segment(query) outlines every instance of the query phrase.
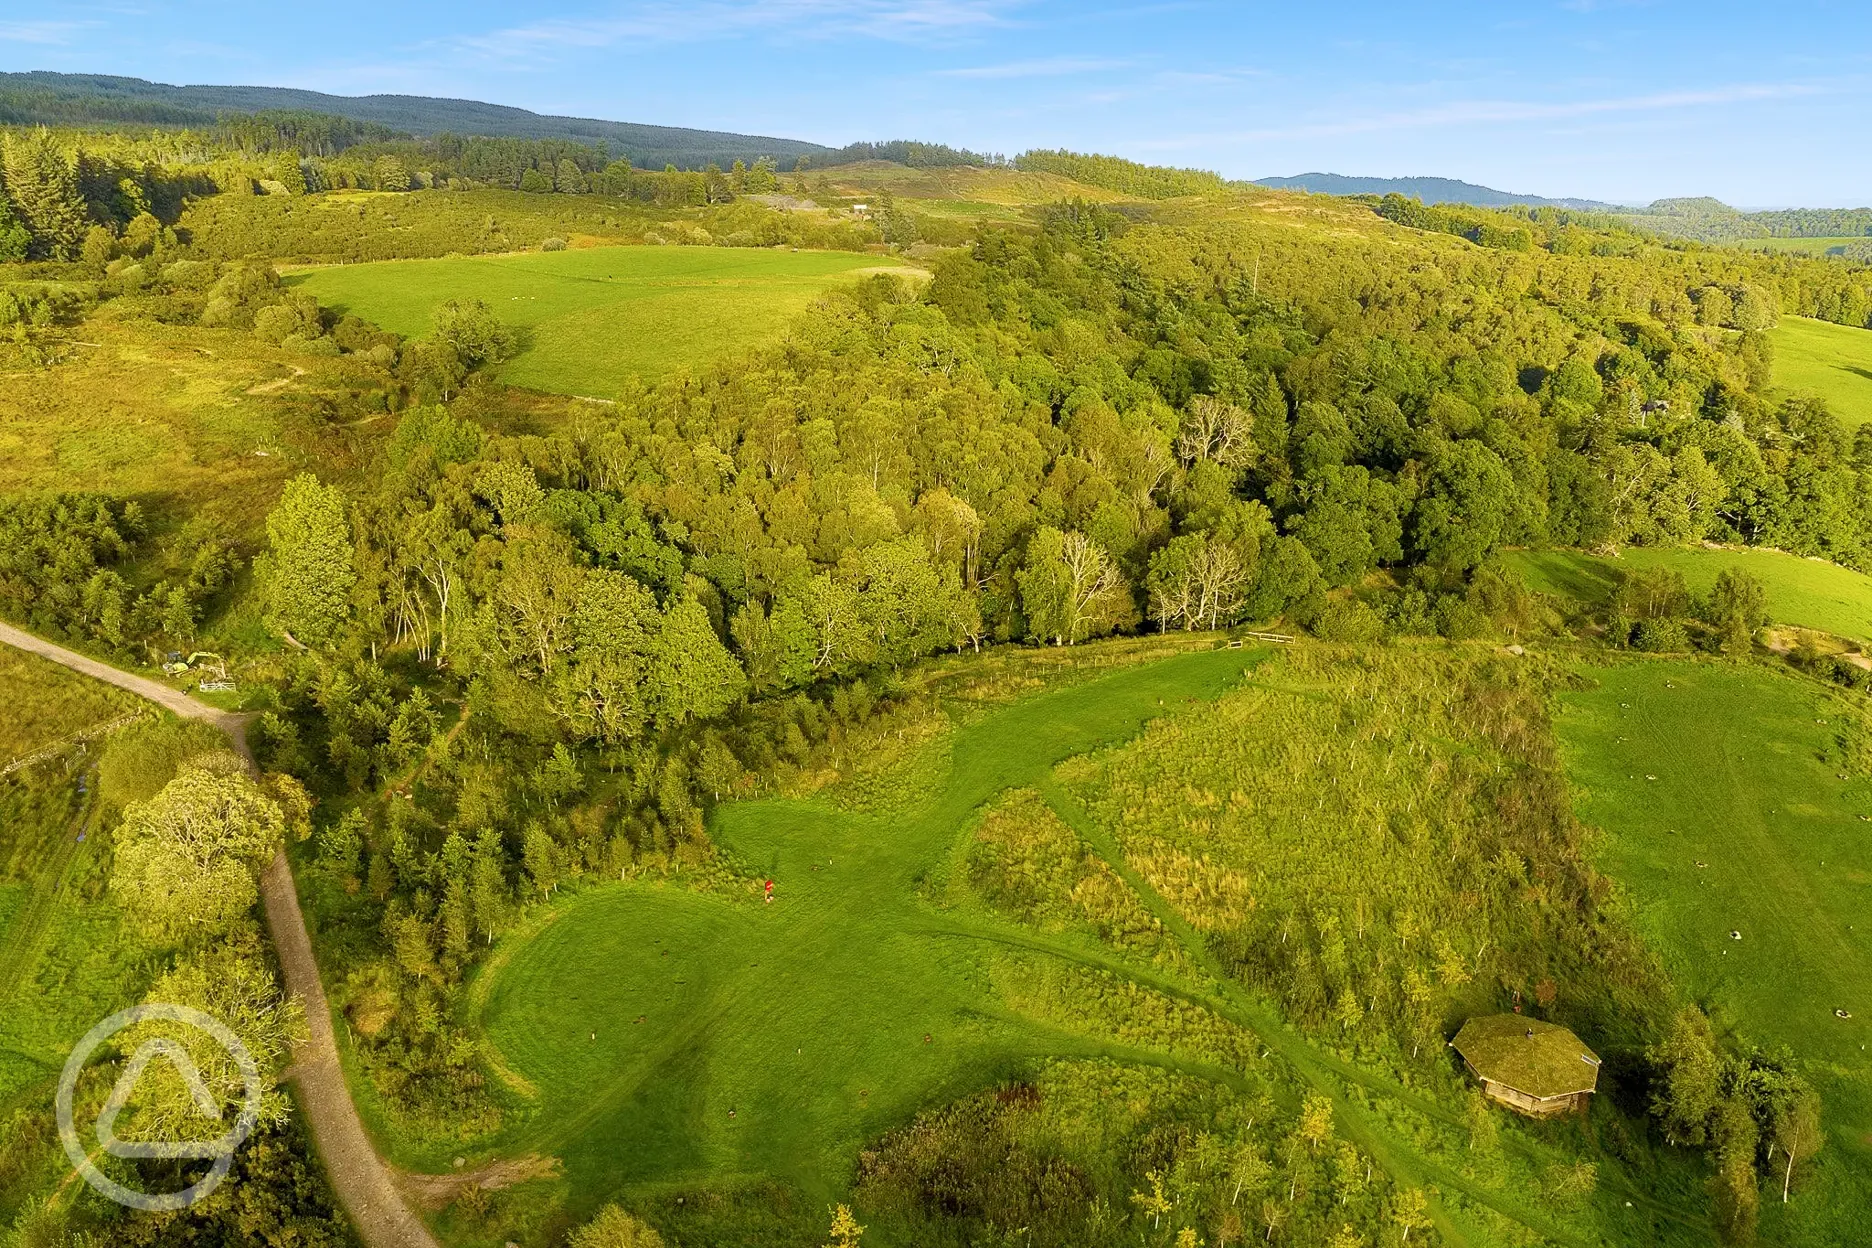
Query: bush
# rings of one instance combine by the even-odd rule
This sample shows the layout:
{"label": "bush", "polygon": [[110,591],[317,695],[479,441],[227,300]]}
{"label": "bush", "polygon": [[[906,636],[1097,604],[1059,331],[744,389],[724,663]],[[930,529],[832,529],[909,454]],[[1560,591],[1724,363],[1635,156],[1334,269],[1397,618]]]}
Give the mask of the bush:
{"label": "bush", "polygon": [[1444,637],[1454,640],[1475,640],[1488,636],[1491,630],[1490,621],[1481,607],[1466,597],[1448,594],[1438,599],[1433,610],[1438,632]]}
{"label": "bush", "polygon": [[567,247],[566,239],[556,237],[550,237],[543,240],[541,244],[541,250],[547,252],[565,251]]}
{"label": "bush", "polygon": [[1313,623],[1312,631],[1323,640],[1339,642],[1371,642],[1379,640],[1385,632],[1385,621],[1374,609],[1362,601],[1353,598],[1329,600]]}
{"label": "bush", "polygon": [[253,332],[260,340],[277,345],[293,340],[305,341],[321,337],[324,332],[320,308],[313,296],[300,294],[291,296],[279,303],[261,308],[253,313]]}
{"label": "bush", "polygon": [[1637,650],[1652,653],[1674,653],[1690,649],[1687,633],[1682,621],[1672,618],[1641,620],[1633,630],[1631,644]]}
{"label": "bush", "polygon": [[1872,672],[1852,662],[1846,656],[1834,655],[1819,659],[1814,666],[1815,673],[1825,679],[1850,689],[1865,689],[1872,681]]}
{"label": "bush", "polygon": [[662,1248],[664,1241],[655,1229],[615,1205],[606,1205],[590,1223],[572,1232],[568,1241],[570,1248]]}

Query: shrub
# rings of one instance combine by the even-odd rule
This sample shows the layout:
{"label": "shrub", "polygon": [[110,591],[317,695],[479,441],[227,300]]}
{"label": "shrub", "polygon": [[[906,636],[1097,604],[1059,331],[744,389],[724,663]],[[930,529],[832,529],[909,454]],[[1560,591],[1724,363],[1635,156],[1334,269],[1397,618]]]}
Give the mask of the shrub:
{"label": "shrub", "polygon": [[1632,632],[1632,646],[1637,650],[1653,653],[1670,653],[1681,652],[1689,649],[1688,637],[1683,622],[1673,618],[1640,620]]}
{"label": "shrub", "polygon": [[606,1205],[591,1222],[573,1232],[568,1241],[570,1248],[662,1248],[664,1241],[655,1229],[615,1205]]}
{"label": "shrub", "polygon": [[1819,659],[1814,666],[1816,674],[1832,682],[1851,689],[1863,689],[1872,683],[1872,672],[1854,663],[1846,656],[1834,655]]}
{"label": "shrub", "polygon": [[1312,631],[1323,640],[1339,642],[1371,642],[1379,640],[1385,632],[1385,620],[1371,607],[1359,599],[1329,600],[1313,624]]}
{"label": "shrub", "polygon": [[541,242],[541,250],[547,252],[565,251],[567,247],[566,239],[556,237],[548,237]]}

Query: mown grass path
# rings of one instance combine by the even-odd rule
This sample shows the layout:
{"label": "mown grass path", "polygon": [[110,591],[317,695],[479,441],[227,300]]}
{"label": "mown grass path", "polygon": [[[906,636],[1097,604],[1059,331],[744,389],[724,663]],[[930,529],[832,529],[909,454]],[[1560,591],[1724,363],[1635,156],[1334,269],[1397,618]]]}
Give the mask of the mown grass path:
{"label": "mown grass path", "polygon": [[5,1006],[31,974],[55,906],[79,864],[91,855],[91,824],[95,814],[95,768],[85,773],[91,778],[73,818],[37,878],[28,884],[25,903],[9,924],[0,930],[0,1009]]}
{"label": "mown grass path", "polygon": [[859,814],[819,801],[758,801],[725,806],[717,811],[713,835],[752,872],[776,881],[775,902],[701,894],[677,887],[632,884],[592,890],[561,904],[561,915],[497,957],[473,992],[500,1064],[540,1092],[515,1106],[521,1121],[493,1146],[504,1152],[539,1150],[561,1156],[578,1206],[632,1184],[704,1177],[783,1175],[814,1195],[832,1195],[861,1142],[932,1103],[975,1090],[1051,1050],[1048,1040],[985,1010],[994,1000],[977,949],[929,931],[943,915],[922,896],[923,886],[977,808],[1005,789],[1029,783],[1063,758],[1132,735],[1169,697],[1214,696],[1233,684],[1250,660],[1240,650],[1188,654],[1001,708],[955,737],[948,781],[928,802],[897,815]]}

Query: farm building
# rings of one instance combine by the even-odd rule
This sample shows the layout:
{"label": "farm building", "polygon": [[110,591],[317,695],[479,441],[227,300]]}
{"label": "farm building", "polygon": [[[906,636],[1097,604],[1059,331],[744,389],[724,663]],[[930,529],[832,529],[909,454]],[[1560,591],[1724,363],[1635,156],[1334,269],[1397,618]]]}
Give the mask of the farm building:
{"label": "farm building", "polygon": [[1451,1042],[1488,1097],[1530,1116],[1542,1117],[1577,1109],[1583,1111],[1595,1089],[1600,1059],[1565,1027],[1512,1014],[1469,1019]]}

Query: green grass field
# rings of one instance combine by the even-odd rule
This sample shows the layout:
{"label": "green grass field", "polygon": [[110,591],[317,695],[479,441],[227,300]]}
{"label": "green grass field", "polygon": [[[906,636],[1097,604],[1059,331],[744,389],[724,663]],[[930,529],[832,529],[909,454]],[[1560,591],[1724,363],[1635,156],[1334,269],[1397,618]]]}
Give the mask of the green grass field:
{"label": "green grass field", "polygon": [[938,866],[977,807],[1002,790],[1040,778],[1061,758],[1132,734],[1166,696],[1214,695],[1245,670],[1245,653],[1222,650],[1187,654],[1015,704],[956,736],[951,772],[938,797],[899,817],[853,813],[821,801],[760,801],[722,807],[713,830],[719,844],[777,885],[773,905],[648,884],[593,890],[552,911],[544,929],[501,950],[476,994],[485,998],[485,1035],[531,1108],[529,1119],[500,1149],[549,1152],[563,1157],[576,1211],[625,1186],[701,1176],[773,1175],[823,1197],[839,1189],[862,1141],[929,1104],[984,1086],[1055,1047],[996,1011],[979,943],[956,938],[955,922],[920,898],[920,880]]}
{"label": "green grass field", "polygon": [[1783,316],[1771,335],[1775,350],[1774,378],[1777,388],[1788,393],[1814,392],[1826,400],[1833,413],[1850,427],[1872,420],[1872,332],[1805,318]]}
{"label": "green grass field", "polygon": [[1593,603],[1604,601],[1616,585],[1619,570],[1662,566],[1679,570],[1692,593],[1706,593],[1724,568],[1745,569],[1765,586],[1769,616],[1776,622],[1814,629],[1872,644],[1872,577],[1829,563],[1770,550],[1693,548],[1628,548],[1615,560],[1568,551],[1522,551],[1509,556],[1533,590]]}
{"label": "green grass field", "polygon": [[1601,865],[1626,888],[1637,923],[1687,993],[1754,1043],[1792,1047],[1823,1094],[1828,1143],[1797,1200],[1799,1219],[1781,1227],[1779,1193],[1764,1201],[1764,1237],[1771,1242],[1824,1245],[1864,1242],[1864,1213],[1872,1204],[1872,874],[1872,777],[1847,773],[1840,740],[1849,713],[1841,699],[1814,684],[1759,668],[1711,662],[1652,661],[1593,672],[1596,688],[1564,697],[1558,725],[1581,816],[1606,831]]}
{"label": "green grass field", "polygon": [[[883,812],[820,799],[751,801],[719,807],[710,830],[722,850],[777,888],[769,906],[754,883],[730,896],[651,881],[591,887],[541,909],[498,947],[469,989],[467,1010],[505,1110],[505,1126],[468,1146],[416,1138],[374,1118],[398,1163],[424,1170],[532,1154],[559,1159],[560,1173],[505,1206],[507,1221],[441,1225],[453,1242],[476,1245],[550,1234],[609,1199],[640,1205],[753,1200],[810,1228],[828,1203],[845,1197],[857,1152],[922,1111],[1066,1059],[1173,1072],[1225,1089],[1263,1088],[1290,1115],[1308,1089],[1333,1100],[1338,1128],[1398,1184],[1435,1187],[1444,1203],[1430,1214],[1447,1243],[1463,1248],[1548,1242],[1587,1245],[1603,1232],[1644,1224],[1650,1242],[1679,1244],[1697,1216],[1680,1207],[1675,1178],[1653,1190],[1608,1157],[1603,1189],[1590,1210],[1574,1208],[1568,1230],[1540,1202],[1532,1175],[1571,1145],[1514,1133],[1511,1163],[1525,1181],[1504,1186],[1506,1161],[1475,1172],[1464,1160],[1460,1109],[1362,1068],[1288,1025],[1266,1001],[1234,984],[1189,919],[1160,893],[1054,768],[1135,736],[1147,722],[1203,716],[1204,708],[1284,686],[1245,675],[1261,656],[1221,649],[1183,652],[965,716],[945,738],[947,767]],[[1054,831],[1104,861],[1158,952],[1065,925],[1025,926],[974,900],[955,875],[984,808],[1009,792],[1021,809],[1057,821]],[[1051,988],[1077,976],[1130,987],[1138,996],[1091,997],[1082,1020]],[[1122,998],[1144,1011],[1130,1020],[1109,1013]]]}
{"label": "green grass field", "polygon": [[484,298],[501,319],[521,330],[520,351],[500,369],[502,381],[538,390],[598,397],[617,397],[635,375],[651,379],[776,340],[786,324],[828,289],[895,260],[850,252],[800,252],[717,247],[625,246],[497,256],[385,262],[328,267],[291,275],[286,281],[340,312],[356,314],[402,335],[427,334],[433,308],[447,299]]}

